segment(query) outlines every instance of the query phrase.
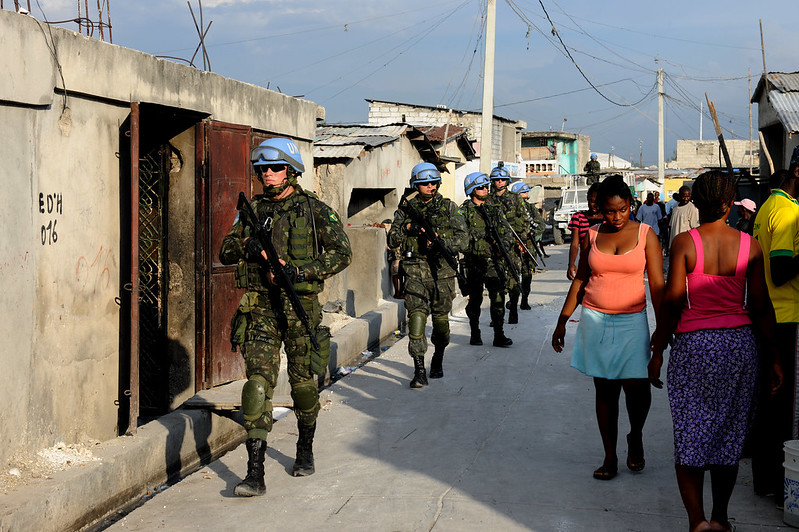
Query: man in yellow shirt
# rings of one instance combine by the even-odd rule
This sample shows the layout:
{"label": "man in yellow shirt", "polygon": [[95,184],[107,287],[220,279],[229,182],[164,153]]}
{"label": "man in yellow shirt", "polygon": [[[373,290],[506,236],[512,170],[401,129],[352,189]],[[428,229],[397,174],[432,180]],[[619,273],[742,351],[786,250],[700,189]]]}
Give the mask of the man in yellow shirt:
{"label": "man in yellow shirt", "polygon": [[769,295],[775,310],[777,324],[776,335],[783,371],[783,384],[775,395],[769,393],[770,383],[765,382],[761,387],[760,400],[752,432],[753,444],[753,483],[755,492],[762,495],[773,495],[779,507],[783,503],[783,492],[782,445],[784,441],[794,439],[796,404],[795,394],[796,328],[799,321],[799,204],[796,199],[799,194],[799,146],[794,151],[788,171],[779,171],[781,185],[773,190],[757,214],[752,235],[758,240],[765,257],[765,274]]}

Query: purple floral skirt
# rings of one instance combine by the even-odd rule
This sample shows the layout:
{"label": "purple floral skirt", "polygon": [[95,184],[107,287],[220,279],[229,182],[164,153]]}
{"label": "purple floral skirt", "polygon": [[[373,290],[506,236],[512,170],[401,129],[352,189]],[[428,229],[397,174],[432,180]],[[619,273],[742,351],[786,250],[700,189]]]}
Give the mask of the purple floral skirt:
{"label": "purple floral skirt", "polygon": [[740,457],[753,412],[758,363],[756,340],[750,326],[732,329],[707,329],[676,335],[669,357],[667,375],[667,385],[674,430],[674,458],[676,464],[703,468],[712,465],[737,465]]}

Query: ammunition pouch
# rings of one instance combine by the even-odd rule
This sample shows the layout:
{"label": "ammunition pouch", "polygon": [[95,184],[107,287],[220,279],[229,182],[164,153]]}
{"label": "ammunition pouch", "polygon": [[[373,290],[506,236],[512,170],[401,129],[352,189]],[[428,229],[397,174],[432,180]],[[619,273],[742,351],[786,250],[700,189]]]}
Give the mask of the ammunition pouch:
{"label": "ammunition pouch", "polygon": [[257,295],[247,291],[242,297],[239,305],[231,321],[231,330],[230,334],[231,350],[236,351],[237,347],[244,344],[246,337],[246,332],[252,310],[257,305]]}
{"label": "ammunition pouch", "polygon": [[330,358],[330,329],[326,326],[320,325],[316,327],[316,337],[320,347],[319,351],[311,345],[310,350],[310,370],[312,374],[321,376],[325,374],[329,364]]}

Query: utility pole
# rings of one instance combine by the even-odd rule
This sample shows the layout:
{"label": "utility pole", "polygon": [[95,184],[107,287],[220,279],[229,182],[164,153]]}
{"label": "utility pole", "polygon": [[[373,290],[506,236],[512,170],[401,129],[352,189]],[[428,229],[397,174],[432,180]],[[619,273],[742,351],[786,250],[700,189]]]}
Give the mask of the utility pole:
{"label": "utility pole", "polygon": [[700,102],[699,133],[699,141],[703,141],[703,102],[700,98]]}
{"label": "utility pole", "polygon": [[495,38],[496,0],[488,0],[487,6],[484,74],[481,131],[480,164],[480,171],[489,175],[491,169],[492,147],[493,107],[494,72]]}
{"label": "utility pole", "polygon": [[[753,172],[753,125],[752,108],[752,104],[750,99],[748,96],[749,122],[749,175],[751,176]],[[751,67],[748,71],[748,95],[752,95],[751,88]]]}
{"label": "utility pole", "polygon": [[639,168],[643,168],[642,159],[643,146],[643,142],[642,139],[639,139]]}
{"label": "utility pole", "polygon": [[662,68],[658,68],[658,180],[660,183],[664,183],[664,167],[665,163],[664,158],[664,126],[663,103],[663,72]]}

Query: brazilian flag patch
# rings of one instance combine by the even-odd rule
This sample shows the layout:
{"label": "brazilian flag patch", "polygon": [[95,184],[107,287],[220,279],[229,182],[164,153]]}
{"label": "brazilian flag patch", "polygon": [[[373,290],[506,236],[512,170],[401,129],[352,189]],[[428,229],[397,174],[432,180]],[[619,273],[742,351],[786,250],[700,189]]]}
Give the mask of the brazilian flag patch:
{"label": "brazilian flag patch", "polygon": [[340,220],[336,213],[332,211],[329,211],[329,218],[332,222],[336,223],[340,223]]}

